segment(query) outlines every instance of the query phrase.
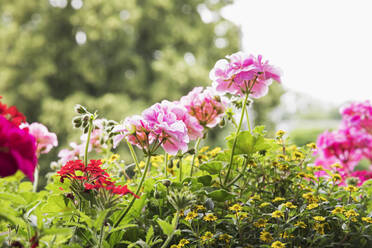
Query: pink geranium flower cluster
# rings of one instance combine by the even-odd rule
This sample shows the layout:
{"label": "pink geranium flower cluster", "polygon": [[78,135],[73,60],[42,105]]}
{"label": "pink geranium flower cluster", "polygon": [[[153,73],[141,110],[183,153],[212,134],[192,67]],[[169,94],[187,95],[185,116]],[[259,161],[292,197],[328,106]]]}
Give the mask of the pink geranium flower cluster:
{"label": "pink geranium flower cluster", "polygon": [[35,137],[37,145],[37,156],[48,153],[52,148],[58,145],[58,142],[56,134],[48,131],[47,127],[40,123],[34,123],[30,124],[26,123],[22,123],[20,126],[21,129],[27,129],[30,134]]}
{"label": "pink geranium flower cluster", "polygon": [[[342,122],[338,130],[331,132],[326,131],[319,136],[317,142],[318,151],[316,152],[318,156],[314,164],[321,165],[328,170],[336,170],[345,179],[349,177],[355,177],[359,179],[359,184],[361,184],[372,177],[372,171],[353,171],[363,157],[372,161],[372,106],[369,101],[361,103],[355,102],[341,109],[342,118]],[[331,165],[338,162],[342,168],[333,168]],[[372,170],[372,165],[370,169]]]}
{"label": "pink geranium flower cluster", "polygon": [[210,79],[213,81],[217,91],[226,92],[237,95],[243,96],[249,91],[251,97],[255,98],[259,98],[266,95],[268,92],[268,88],[272,81],[273,80],[281,83],[280,74],[281,76],[280,70],[268,64],[268,61],[263,61],[261,54],[257,57],[242,52],[238,52],[225,57],[228,59],[219,59],[210,73]]}

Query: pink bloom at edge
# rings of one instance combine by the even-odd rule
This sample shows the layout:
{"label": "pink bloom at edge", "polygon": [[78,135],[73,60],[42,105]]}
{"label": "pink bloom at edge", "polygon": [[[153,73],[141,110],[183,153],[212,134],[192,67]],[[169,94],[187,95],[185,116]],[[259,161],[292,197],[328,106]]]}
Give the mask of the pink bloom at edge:
{"label": "pink bloom at edge", "polygon": [[58,145],[57,137],[56,134],[48,131],[47,127],[40,123],[32,123],[30,124],[26,123],[22,123],[20,126],[21,129],[28,129],[29,133],[33,136],[35,137],[37,145],[37,153],[38,155],[47,153],[54,147]]}
{"label": "pink bloom at edge", "polygon": [[58,153],[58,157],[60,158],[59,162],[64,165],[65,164],[69,161],[78,159],[79,157],[84,155],[84,153],[85,145],[83,144],[78,145],[74,142],[72,142],[71,141],[70,146],[73,149],[63,149]]}
{"label": "pink bloom at edge", "polygon": [[19,127],[13,124],[2,116],[0,116],[0,176],[4,177],[12,175],[19,169],[20,170],[33,181],[34,177],[34,171],[37,164],[36,147],[36,141],[34,137],[27,132],[29,131],[20,129]]}
{"label": "pink bloom at edge", "polygon": [[197,119],[201,125],[207,127],[212,128],[216,126],[220,121],[224,113],[227,102],[225,98],[220,96],[213,88],[209,87],[203,91],[203,87],[195,87],[191,92],[181,98],[180,103],[187,109],[189,114]]}
{"label": "pink bloom at edge", "polygon": [[217,91],[243,96],[248,89],[252,88],[250,94],[252,98],[260,98],[268,93],[268,87],[272,82],[274,80],[280,83],[280,70],[268,64],[268,61],[263,62],[261,54],[257,57],[241,52],[236,53],[225,57],[229,60],[223,59],[219,60],[209,74],[212,81],[213,81]]}

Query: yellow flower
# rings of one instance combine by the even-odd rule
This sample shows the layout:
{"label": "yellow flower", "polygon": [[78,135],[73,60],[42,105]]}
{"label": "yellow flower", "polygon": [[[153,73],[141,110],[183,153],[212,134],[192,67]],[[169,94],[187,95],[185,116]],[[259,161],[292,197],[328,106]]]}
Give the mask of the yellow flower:
{"label": "yellow flower", "polygon": [[183,217],[184,215],[184,210],[182,208],[179,212],[179,216]]}
{"label": "yellow flower", "polygon": [[362,221],[372,224],[372,218],[370,217],[362,217]]}
{"label": "yellow flower", "polygon": [[179,246],[174,244],[169,247],[171,248],[179,248]]}
{"label": "yellow flower", "polygon": [[202,147],[199,151],[199,153],[203,153],[207,151],[209,148],[209,146],[206,146]]}
{"label": "yellow flower", "polygon": [[296,150],[293,154],[293,159],[296,160],[300,160],[304,158],[304,156],[301,152],[297,151]]}
{"label": "yellow flower", "polygon": [[288,170],[289,166],[286,164],[280,164],[279,166],[279,170],[283,171]]}
{"label": "yellow flower", "polygon": [[178,247],[182,247],[187,244],[189,244],[189,241],[186,239],[181,239],[178,245]]}
{"label": "yellow flower", "polygon": [[298,222],[293,225],[304,229],[308,226],[303,222],[303,221],[296,221]]}
{"label": "yellow flower", "polygon": [[321,216],[316,216],[312,218],[315,219],[313,220],[319,221],[322,222],[320,221],[325,221],[325,217]]}
{"label": "yellow flower", "polygon": [[237,204],[232,205],[234,206],[229,207],[229,210],[237,212],[240,212],[242,209],[241,205]]}
{"label": "yellow flower", "polygon": [[324,229],[324,222],[323,224],[319,223],[315,223],[314,226],[314,230],[316,230],[319,234],[323,235],[325,234]]}
{"label": "yellow flower", "polygon": [[196,205],[195,208],[196,211],[203,211],[207,209],[202,205]]}
{"label": "yellow flower", "polygon": [[312,203],[308,205],[307,208],[309,210],[316,208],[319,206],[317,203]]}
{"label": "yellow flower", "polygon": [[316,144],[314,143],[310,143],[306,145],[307,147],[312,149],[316,149]]}
{"label": "yellow flower", "polygon": [[277,159],[280,160],[286,160],[287,158],[288,157],[282,154],[278,154],[280,155],[277,155]]}
{"label": "yellow flower", "polygon": [[110,162],[108,163],[112,163],[117,160],[120,156],[119,154],[112,154],[108,161]]}
{"label": "yellow flower", "polygon": [[279,210],[274,211],[272,214],[271,214],[273,218],[279,218],[284,217],[284,213],[281,211]]}
{"label": "yellow flower", "polygon": [[213,234],[212,233],[208,231],[209,232],[205,232],[203,236],[201,237],[202,241],[207,241],[213,238]]}
{"label": "yellow flower", "polygon": [[260,203],[259,207],[262,208],[267,206],[271,204],[267,202],[265,202],[261,204]]}
{"label": "yellow flower", "polygon": [[334,214],[341,214],[345,211],[344,207],[335,207],[334,211],[333,209],[331,213]]}
{"label": "yellow flower", "polygon": [[262,231],[260,234],[260,239],[265,242],[269,242],[273,239],[272,235],[268,232],[266,231]]}
{"label": "yellow flower", "polygon": [[281,197],[276,197],[276,198],[272,200],[272,202],[283,201],[286,199]]}
{"label": "yellow flower", "polygon": [[248,218],[248,213],[244,212],[240,212],[239,215],[239,219],[244,219]]}
{"label": "yellow flower", "polygon": [[191,220],[197,217],[198,215],[196,212],[192,211],[191,211],[186,215],[185,220]]}
{"label": "yellow flower", "polygon": [[307,173],[306,176],[306,177],[315,181],[316,181],[316,177],[312,174]]}
{"label": "yellow flower", "polygon": [[344,214],[347,218],[356,216],[360,216],[359,215],[356,211],[352,210],[348,210],[350,211],[346,211]]}
{"label": "yellow flower", "polygon": [[219,236],[219,240],[223,240],[224,241],[227,243],[229,243],[232,237],[233,236],[231,236],[227,234],[222,234]]}
{"label": "yellow flower", "polygon": [[285,248],[285,244],[280,242],[281,241],[276,241],[272,243],[271,247],[274,248]]}
{"label": "yellow flower", "polygon": [[286,202],[284,205],[288,208],[296,208],[298,207],[291,202]]}
{"label": "yellow flower", "polygon": [[320,165],[316,166],[314,166],[314,171],[321,171],[325,169]]}
{"label": "yellow flower", "polygon": [[204,222],[205,221],[212,222],[217,220],[217,218],[214,214],[210,213],[206,215],[203,217]]}
{"label": "yellow flower", "polygon": [[327,199],[325,197],[321,196],[318,198],[322,201],[327,201]]}
{"label": "yellow flower", "polygon": [[215,157],[219,152],[220,154],[221,148],[219,147],[217,147],[213,149],[206,153],[209,155],[213,157]]}
{"label": "yellow flower", "polygon": [[332,175],[332,180],[335,181],[341,181],[342,179],[342,177],[338,174],[337,173]]}
{"label": "yellow flower", "polygon": [[336,163],[330,166],[333,168],[342,169],[343,167],[338,163]]}
{"label": "yellow flower", "polygon": [[350,185],[349,184],[346,188],[345,186],[345,190],[350,192],[354,192],[358,190],[358,188],[354,186]]}
{"label": "yellow flower", "polygon": [[280,235],[283,239],[292,238],[295,236],[291,234],[290,235],[286,232],[285,232]]}
{"label": "yellow flower", "polygon": [[146,163],[144,161],[140,161],[139,166],[140,168],[144,168]]}
{"label": "yellow flower", "polygon": [[278,130],[276,133],[276,137],[281,138],[282,138],[285,133],[286,132],[282,130]]}
{"label": "yellow flower", "polygon": [[308,192],[310,193],[305,193],[301,196],[310,202],[315,203],[317,202],[317,200],[313,194],[312,192]]}
{"label": "yellow flower", "polygon": [[260,200],[261,199],[260,195],[255,194],[255,196],[254,194],[251,198],[250,196],[250,200]]}
{"label": "yellow flower", "polygon": [[303,172],[299,172],[297,175],[297,177],[302,178],[306,177],[306,174]]}
{"label": "yellow flower", "polygon": [[261,227],[265,227],[267,222],[267,220],[265,219],[259,218],[261,219],[259,219],[255,222],[253,224],[254,226],[259,228]]}

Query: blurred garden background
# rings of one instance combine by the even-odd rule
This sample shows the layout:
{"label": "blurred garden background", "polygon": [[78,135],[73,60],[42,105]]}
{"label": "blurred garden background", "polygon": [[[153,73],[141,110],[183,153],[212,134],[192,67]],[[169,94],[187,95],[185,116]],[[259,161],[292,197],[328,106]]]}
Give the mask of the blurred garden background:
{"label": "blurred garden background", "polygon": [[[71,120],[74,115],[73,106],[78,103],[84,105],[91,111],[97,110],[100,117],[120,121],[129,115],[138,113],[155,102],[167,99],[171,101],[176,100],[196,86],[210,86],[209,72],[218,59],[242,49],[249,52],[250,46],[246,41],[255,39],[257,33],[244,31],[245,26],[232,18],[235,9],[242,5],[238,5],[231,0],[78,0],[44,0],[40,1],[18,0],[0,0],[0,93],[5,104],[14,105],[26,115],[28,122],[41,122],[58,135],[60,149],[68,147],[70,141],[79,141],[80,131],[72,129]],[[254,102],[250,109],[256,125],[264,124],[272,135],[278,129],[288,130],[293,142],[300,145],[315,141],[318,134],[327,129],[335,128],[341,118],[338,112],[340,102],[328,102],[286,88],[286,76],[282,85],[276,84],[270,87],[269,95]],[[51,153],[41,158],[40,164],[44,173],[49,167],[46,161],[57,160],[58,150],[54,149]],[[212,133],[214,146],[220,144],[224,133],[219,137]],[[280,61],[273,61],[277,66],[282,67],[285,75],[290,72],[286,71],[285,65],[281,66]],[[271,54],[265,53],[263,59],[270,59]],[[252,26],[259,26],[260,20],[256,23],[248,23]],[[274,36],[272,44],[282,37]],[[247,9],[246,15],[257,10]]]}

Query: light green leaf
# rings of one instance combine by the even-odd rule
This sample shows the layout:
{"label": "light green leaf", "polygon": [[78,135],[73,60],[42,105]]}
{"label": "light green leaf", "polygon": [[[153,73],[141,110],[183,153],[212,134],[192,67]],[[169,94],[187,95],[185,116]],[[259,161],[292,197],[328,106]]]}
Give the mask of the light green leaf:
{"label": "light green leaf", "polygon": [[173,225],[163,220],[159,219],[157,219],[157,221],[162,230],[164,234],[168,236],[171,235],[174,230]]}
{"label": "light green leaf", "polygon": [[210,175],[219,174],[223,167],[223,163],[220,161],[213,161],[211,162],[207,162],[200,165],[199,169],[202,170],[207,171]]}

